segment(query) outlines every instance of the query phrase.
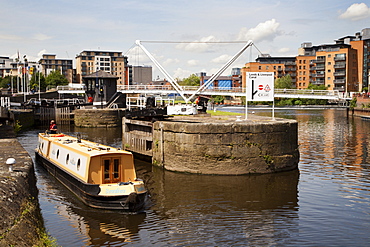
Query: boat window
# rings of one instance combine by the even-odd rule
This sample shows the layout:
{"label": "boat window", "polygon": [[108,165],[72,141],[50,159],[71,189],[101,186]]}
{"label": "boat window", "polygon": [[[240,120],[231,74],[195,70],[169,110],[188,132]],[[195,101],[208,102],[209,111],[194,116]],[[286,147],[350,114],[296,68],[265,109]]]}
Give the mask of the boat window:
{"label": "boat window", "polygon": [[69,161],[69,154],[67,154],[66,161],[66,165],[68,165]]}
{"label": "boat window", "polygon": [[59,150],[58,148],[56,157],[58,160],[59,154]]}
{"label": "boat window", "polygon": [[108,160],[104,160],[104,178],[105,180],[109,180],[110,179],[109,172],[110,168],[109,170],[110,166],[110,160],[106,159]]}
{"label": "boat window", "polygon": [[77,171],[79,171],[80,167],[80,159],[78,159],[77,164]]}
{"label": "boat window", "polygon": [[115,179],[119,178],[119,159],[114,159],[113,175],[114,180]]}

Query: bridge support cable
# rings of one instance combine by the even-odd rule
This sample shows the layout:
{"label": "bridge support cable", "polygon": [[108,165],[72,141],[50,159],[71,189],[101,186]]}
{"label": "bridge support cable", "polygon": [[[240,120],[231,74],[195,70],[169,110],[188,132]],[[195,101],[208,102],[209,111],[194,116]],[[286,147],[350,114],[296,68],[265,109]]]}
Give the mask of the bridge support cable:
{"label": "bridge support cable", "polygon": [[200,86],[198,90],[189,97],[186,97],[183,89],[173,78],[161,65],[142,44],[140,40],[136,40],[136,45],[140,47],[149,58],[163,74],[168,81],[169,81],[176,91],[176,92],[180,94],[181,96],[185,101],[187,103],[192,100],[195,96],[199,94],[203,91],[215,81],[224,71],[240,57],[247,48],[253,45],[253,43],[251,40],[247,42],[247,44],[238,52],[222,67],[214,74],[213,74],[207,82],[201,86]]}
{"label": "bridge support cable", "polygon": [[140,40],[137,40],[136,43],[144,52],[149,58],[157,67],[163,74],[166,78],[171,84],[173,86],[177,93],[179,93],[186,103],[188,103],[189,98],[186,98],[181,87],[173,78],[161,65],[147,49],[142,45]]}
{"label": "bridge support cable", "polygon": [[189,97],[188,100],[190,100],[196,95],[197,95],[204,90],[216,80],[230,65],[234,63],[247,48],[253,45],[253,41],[251,40],[249,40],[245,46],[238,52],[222,67],[214,74],[210,77],[208,81],[200,87],[199,88],[196,92]]}

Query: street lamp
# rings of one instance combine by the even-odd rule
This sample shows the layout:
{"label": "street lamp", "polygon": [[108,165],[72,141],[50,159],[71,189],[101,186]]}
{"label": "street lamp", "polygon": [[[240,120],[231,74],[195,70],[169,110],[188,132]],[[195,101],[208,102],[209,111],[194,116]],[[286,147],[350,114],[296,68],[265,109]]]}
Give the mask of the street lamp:
{"label": "street lamp", "polygon": [[26,86],[26,76],[27,60],[26,55],[23,56],[24,60],[24,74],[22,70],[22,73],[24,78],[23,85],[23,90],[24,100],[24,104],[26,101],[26,90],[27,92],[26,88],[27,84]]}
{"label": "street lamp", "polygon": [[38,88],[39,99],[40,105],[41,103],[40,92],[41,88],[40,79],[41,74],[40,71],[40,63],[38,66],[38,75],[39,79],[38,77],[39,81],[39,90]]}
{"label": "street lamp", "polygon": [[11,77],[11,94],[13,97],[13,81],[12,70],[10,71]]}

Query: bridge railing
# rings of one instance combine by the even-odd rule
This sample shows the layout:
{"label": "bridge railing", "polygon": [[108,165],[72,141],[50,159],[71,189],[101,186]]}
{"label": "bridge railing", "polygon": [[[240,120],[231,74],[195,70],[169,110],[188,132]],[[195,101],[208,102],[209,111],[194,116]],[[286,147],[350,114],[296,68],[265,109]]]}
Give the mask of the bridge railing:
{"label": "bridge railing", "polygon": [[[173,85],[117,85],[117,90],[122,91],[132,91],[136,90],[145,91],[169,91],[176,90],[171,86]],[[241,87],[210,87],[202,91],[211,92],[223,92],[227,91],[234,92],[241,92],[245,91],[245,89]],[[199,86],[180,86],[180,88],[184,91],[197,91],[199,88]]]}
{"label": "bridge railing", "polygon": [[72,87],[67,85],[65,86],[57,86],[57,90],[60,91],[78,91],[83,90],[85,89],[85,85],[82,85],[78,87],[74,86]]}
{"label": "bridge railing", "polygon": [[[339,92],[339,90],[322,90],[300,89],[275,89],[274,91],[275,97],[284,97],[285,94],[289,98],[304,98],[304,96],[311,98],[336,99],[343,99],[351,97],[343,92]],[[172,93],[177,91],[170,85],[117,85],[117,90],[122,92],[127,91],[136,92],[140,93],[141,92],[159,93],[168,91]],[[202,91],[200,94],[217,95],[217,94],[224,95],[229,93],[234,95],[243,96],[245,92],[245,88],[239,87],[216,87],[210,86]],[[199,88],[199,86],[180,86],[181,90],[186,93],[192,93],[196,92]],[[72,90],[78,91],[82,89],[78,87],[62,86],[58,86],[58,91],[62,92],[63,90],[71,92]]]}
{"label": "bridge railing", "polygon": [[339,91],[337,90],[319,90],[301,89],[274,89],[274,93],[277,94],[285,94],[290,95],[295,94],[300,95],[298,94],[305,95],[330,96],[339,96]]}

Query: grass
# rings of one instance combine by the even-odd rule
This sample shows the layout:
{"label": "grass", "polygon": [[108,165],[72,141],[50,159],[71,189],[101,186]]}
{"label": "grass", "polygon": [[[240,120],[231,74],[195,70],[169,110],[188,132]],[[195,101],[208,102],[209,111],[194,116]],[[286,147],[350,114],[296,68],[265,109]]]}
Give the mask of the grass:
{"label": "grass", "polygon": [[222,111],[218,111],[214,112],[213,110],[207,110],[207,113],[210,114],[212,115],[210,116],[242,116],[245,114],[241,113],[229,112]]}

